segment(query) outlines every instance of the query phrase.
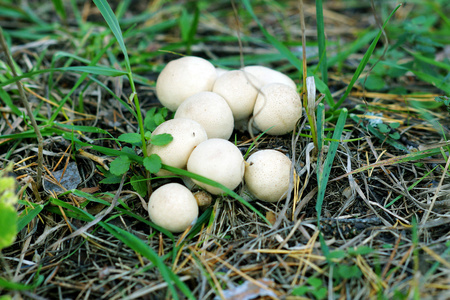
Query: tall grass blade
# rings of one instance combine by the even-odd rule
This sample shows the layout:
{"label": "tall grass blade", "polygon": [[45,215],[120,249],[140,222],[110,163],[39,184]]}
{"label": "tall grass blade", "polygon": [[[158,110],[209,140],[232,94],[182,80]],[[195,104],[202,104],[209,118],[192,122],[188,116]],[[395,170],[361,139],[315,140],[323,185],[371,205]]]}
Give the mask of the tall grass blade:
{"label": "tall grass blade", "polygon": [[124,58],[128,74],[131,73],[131,68],[127,50],[125,46],[121,30],[117,19],[114,13],[106,0],[93,0],[93,1],[100,11],[116,39],[124,55]]}
{"label": "tall grass blade", "polygon": [[66,12],[64,8],[64,5],[62,0],[52,0],[53,5],[56,11],[63,21],[66,22]]}
{"label": "tall grass blade", "polygon": [[328,81],[327,67],[328,68],[327,62],[326,45],[325,31],[324,26],[324,22],[323,9],[322,0],[316,0],[316,19],[317,29],[318,47],[320,63],[320,68],[322,75],[322,80],[326,85]]}
{"label": "tall grass blade", "polygon": [[402,4],[399,4],[391,13],[387,19],[384,23],[378,34],[375,38],[366,52],[363,58],[353,76],[344,94],[339,100],[332,108],[332,110],[336,110],[340,107],[347,97],[356,82],[364,69],[366,66],[377,44],[380,37],[381,37],[382,33],[388,22],[395,12],[399,9]]}
{"label": "tall grass blade", "polygon": [[32,209],[25,210],[19,217],[17,224],[17,228],[18,232],[19,232],[37,216],[47,204],[48,202],[47,203],[39,205],[35,205]]}
{"label": "tall grass blade", "polygon": [[[339,143],[338,141],[332,141],[329,146],[327,156],[324,163],[322,158],[318,160],[317,176],[318,182],[318,193],[316,207],[318,222],[320,218],[325,192],[333,164],[334,159]],[[338,119],[332,138],[335,140],[340,140],[345,124],[348,112],[344,107],[341,112]]]}
{"label": "tall grass blade", "polygon": [[274,37],[266,30],[261,22],[254,12],[249,0],[243,0],[242,2],[247,10],[250,14],[254,21],[257,23],[264,35],[268,40],[286,59],[299,70],[301,75],[303,69],[301,60],[300,60],[283,44]]}
{"label": "tall grass blade", "polygon": [[[33,284],[28,285],[9,281],[4,279],[0,277],[0,287],[1,287],[7,290],[20,291],[33,290],[37,288],[44,280],[46,278],[42,275],[40,275],[35,278]],[[6,298],[0,297],[3,299],[12,299],[10,298]]]}

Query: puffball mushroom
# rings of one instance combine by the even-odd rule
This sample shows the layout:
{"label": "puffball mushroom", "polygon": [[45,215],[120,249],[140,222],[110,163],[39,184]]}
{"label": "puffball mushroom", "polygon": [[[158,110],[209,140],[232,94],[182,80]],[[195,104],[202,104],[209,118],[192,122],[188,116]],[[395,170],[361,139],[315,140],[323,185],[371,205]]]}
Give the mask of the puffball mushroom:
{"label": "puffball mushroom", "polygon": [[216,138],[229,139],[234,129],[234,120],[232,111],[223,97],[213,92],[200,92],[186,99],[178,108],[175,114],[174,118],[186,118],[194,120],[201,124],[205,129],[209,139]]}
{"label": "puffball mushroom", "polygon": [[296,90],[297,87],[294,81],[286,75],[280,72],[267,67],[261,66],[245,66],[242,70],[251,74],[258,79],[259,83],[258,88],[262,88],[265,84],[266,85],[273,83],[282,83],[287,85],[291,87]]}
{"label": "puffball mushroom", "polygon": [[248,191],[257,198],[263,201],[270,202],[276,202],[286,198],[289,187],[291,161],[287,156],[276,150],[260,150],[251,155],[247,160],[247,164],[244,177],[245,185]]}
{"label": "puffball mushroom", "polygon": [[198,207],[196,199],[188,189],[182,185],[177,183],[170,183],[160,187],[154,191],[150,197],[148,208],[149,216],[152,222],[172,232],[182,232],[195,223],[198,217]]}
{"label": "puffball mushroom", "polygon": [[[192,151],[187,164],[187,170],[215,181],[223,185],[232,190],[236,188],[242,181],[245,169],[245,163],[242,155],[239,149],[232,143],[226,140],[217,138],[215,139],[210,139],[201,143]],[[209,192],[216,195],[223,193],[221,189],[198,181],[194,179],[195,183]]]}
{"label": "puffball mushroom", "polygon": [[246,119],[252,114],[253,109],[258,93],[256,86],[258,79],[251,74],[240,70],[232,70],[234,71],[229,71],[217,78],[212,91],[222,96],[227,102],[232,111],[235,122]]}
{"label": "puffball mushroom", "polygon": [[279,83],[274,83],[262,87],[257,97],[253,111],[254,123],[259,130],[264,131],[273,126],[274,127],[266,132],[270,135],[282,135],[292,131],[295,127],[302,114],[302,105],[301,100],[295,89],[287,85]]}
{"label": "puffball mushroom", "polygon": [[156,93],[160,103],[172,111],[175,111],[182,102],[187,98],[201,91],[211,91],[217,76],[216,69],[210,62],[200,57],[188,56],[170,61],[164,68],[159,75],[156,82]]}
{"label": "puffball mushroom", "polygon": [[[150,144],[147,148],[148,155],[155,154],[159,155],[163,164],[164,164],[178,168],[185,169],[189,157],[193,149],[199,144],[207,139],[207,135],[205,129],[197,122],[193,120],[184,118],[179,118],[177,119],[173,119],[166,121],[161,124],[153,131],[152,136],[165,133],[172,134],[173,139],[169,144],[161,146]],[[169,175],[172,173],[161,169],[156,175],[160,176]]]}

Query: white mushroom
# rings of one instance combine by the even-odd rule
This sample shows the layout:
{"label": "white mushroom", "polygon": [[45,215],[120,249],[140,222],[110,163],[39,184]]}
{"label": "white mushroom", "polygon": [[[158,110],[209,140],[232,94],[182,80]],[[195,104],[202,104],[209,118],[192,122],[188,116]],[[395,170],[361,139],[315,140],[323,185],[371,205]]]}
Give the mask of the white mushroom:
{"label": "white mushroom", "polygon": [[228,72],[217,78],[212,91],[222,96],[227,102],[232,111],[235,122],[246,119],[252,114],[253,108],[258,94],[258,90],[256,87],[258,80],[252,74],[239,70],[228,71]]}
{"label": "white mushroom", "polygon": [[213,92],[200,92],[186,99],[178,108],[174,118],[188,118],[196,121],[202,125],[205,128],[208,138],[216,138],[229,139],[233,131],[234,125],[234,121],[232,111],[223,97]]}
{"label": "white mushroom", "polygon": [[272,128],[266,133],[272,135],[282,135],[292,131],[295,127],[302,114],[302,107],[301,100],[295,89],[280,83],[275,83],[264,86],[261,90],[256,100],[253,112],[254,118],[254,123],[259,130],[264,131],[270,128]]}
{"label": "white mushroom", "polygon": [[251,155],[247,160],[247,164],[244,177],[245,185],[248,191],[258,199],[268,202],[276,202],[286,198],[289,187],[291,161],[287,156],[275,150],[260,150]]}
{"label": "white mushroom", "polygon": [[186,56],[169,62],[164,68],[159,75],[156,82],[156,93],[160,102],[171,111],[175,111],[182,102],[187,98],[201,91],[211,91],[217,76],[215,67],[208,61],[200,57]]}
{"label": "white mushroom", "polygon": [[154,191],[150,197],[148,208],[149,216],[152,222],[172,232],[181,232],[187,229],[191,225],[195,224],[198,217],[198,207],[196,199],[188,189],[182,185],[177,183],[170,183],[160,187]]}
{"label": "white mushroom", "polygon": [[241,69],[251,74],[257,78],[259,82],[258,89],[268,84],[275,83],[283,83],[291,87],[296,90],[297,87],[295,83],[291,78],[284,74],[278,71],[262,66],[247,66]]}
{"label": "white mushroom", "polygon": [[[185,169],[186,167],[187,161],[193,149],[199,144],[207,139],[207,135],[205,129],[197,122],[193,120],[184,118],[180,118],[176,119],[173,119],[166,121],[161,124],[153,131],[152,136],[167,133],[172,135],[173,139],[169,144],[162,146],[150,144],[147,148],[148,155],[155,154],[159,155],[163,164],[164,164],[178,168]],[[160,170],[156,175],[161,176],[172,174],[165,170]]]}
{"label": "white mushroom", "polygon": [[[210,139],[201,143],[193,150],[187,164],[187,170],[215,181],[223,185],[232,190],[236,188],[242,181],[245,169],[245,164],[240,150],[232,143],[223,139]],[[214,187],[198,181],[194,180],[195,183],[209,192],[216,195],[224,192],[220,188]]]}

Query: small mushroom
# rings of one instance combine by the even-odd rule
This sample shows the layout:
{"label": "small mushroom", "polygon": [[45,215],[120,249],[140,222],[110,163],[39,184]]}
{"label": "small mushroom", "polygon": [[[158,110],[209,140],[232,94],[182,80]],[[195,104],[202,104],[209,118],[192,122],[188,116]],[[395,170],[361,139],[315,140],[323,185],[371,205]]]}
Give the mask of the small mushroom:
{"label": "small mushroom", "polygon": [[181,232],[187,229],[191,225],[195,224],[198,217],[198,205],[196,200],[192,193],[187,188],[180,184],[176,183],[170,183],[160,187],[154,191],[150,197],[148,208],[149,216],[152,222],[172,232]]}
{"label": "small mushroom", "polygon": [[[173,139],[169,144],[161,146],[150,144],[147,149],[148,155],[155,154],[159,155],[163,164],[164,164],[178,168],[185,169],[186,167],[187,161],[193,149],[199,144],[207,139],[207,135],[205,129],[197,122],[193,120],[184,118],[180,118],[176,119],[173,119],[166,121],[161,124],[153,131],[152,136],[165,133],[172,134]],[[170,175],[171,173],[165,170],[161,170],[155,175],[159,176]]]}
{"label": "small mushroom", "polygon": [[156,93],[160,103],[172,111],[175,111],[182,102],[187,98],[201,91],[211,91],[217,76],[215,67],[208,61],[202,58],[193,56],[186,56],[169,62],[164,68],[159,75],[156,82]]}
{"label": "small mushroom", "polygon": [[265,84],[266,85],[273,83],[282,83],[287,85],[291,87],[296,90],[297,87],[294,81],[286,75],[280,72],[267,67],[261,66],[245,66],[242,70],[251,74],[259,81],[258,88],[262,88]]}
{"label": "small mushroom", "polygon": [[209,139],[216,138],[229,139],[234,129],[234,121],[232,111],[223,97],[213,92],[201,92],[187,98],[178,108],[175,114],[174,118],[188,118],[196,121],[204,127]]}
{"label": "small mushroom", "polygon": [[256,126],[259,130],[264,131],[270,128],[267,132],[267,134],[274,135],[282,135],[291,131],[295,128],[297,121],[301,118],[302,112],[302,104],[299,96],[295,89],[287,85],[279,83],[275,83],[264,86],[261,90],[256,100],[253,112],[254,119],[253,119]]}
{"label": "small mushroom", "polygon": [[[245,165],[243,157],[239,149],[232,143],[226,140],[217,138],[215,139],[210,139],[199,144],[192,152],[187,164],[187,170],[215,181],[223,185],[232,190],[236,188],[242,181],[245,169]],[[198,181],[194,179],[193,181],[199,186],[205,189],[212,194],[218,195],[224,192],[221,189]]]}
{"label": "small mushroom", "polygon": [[291,161],[287,156],[276,150],[260,150],[251,155],[247,160],[247,164],[244,177],[245,185],[248,191],[258,199],[268,202],[276,202],[286,198],[289,188]]}
{"label": "small mushroom", "polygon": [[212,198],[211,194],[203,190],[201,190],[194,193],[193,194],[196,200],[200,210],[203,211],[210,206],[212,202]]}
{"label": "small mushroom", "polygon": [[247,119],[252,113],[256,98],[258,94],[258,90],[255,85],[258,81],[252,74],[239,70],[232,70],[217,78],[212,91],[222,96],[227,102],[232,111],[235,122],[238,121]]}

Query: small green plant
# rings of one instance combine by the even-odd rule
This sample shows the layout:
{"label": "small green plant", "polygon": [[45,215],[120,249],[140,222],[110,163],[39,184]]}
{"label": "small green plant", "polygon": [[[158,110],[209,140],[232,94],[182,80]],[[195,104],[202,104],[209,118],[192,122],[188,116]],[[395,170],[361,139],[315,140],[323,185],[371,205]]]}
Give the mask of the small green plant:
{"label": "small green plant", "polygon": [[435,101],[439,103],[443,103],[446,107],[447,110],[450,114],[450,97],[446,96],[437,96],[439,97],[435,97]]}
{"label": "small green plant", "polygon": [[17,225],[18,217],[16,211],[14,207],[18,200],[15,190],[15,181],[13,177],[7,175],[12,169],[12,165],[9,165],[8,167],[0,171],[0,239],[0,250],[12,245],[16,237],[17,233]]}
{"label": "small green plant", "polygon": [[306,280],[306,284],[298,287],[293,290],[292,293],[293,296],[305,296],[312,295],[315,299],[322,300],[320,299],[325,299],[327,295],[327,291],[326,284],[321,279],[313,277],[311,277]]}
{"label": "small green plant", "polygon": [[394,123],[389,123],[387,124],[383,123],[377,124],[377,127],[380,132],[384,134],[389,136],[391,138],[396,140],[400,139],[400,134],[396,131],[394,130],[400,126],[400,123],[396,122],[392,122]]}

